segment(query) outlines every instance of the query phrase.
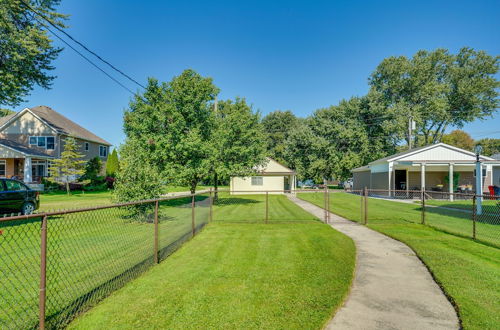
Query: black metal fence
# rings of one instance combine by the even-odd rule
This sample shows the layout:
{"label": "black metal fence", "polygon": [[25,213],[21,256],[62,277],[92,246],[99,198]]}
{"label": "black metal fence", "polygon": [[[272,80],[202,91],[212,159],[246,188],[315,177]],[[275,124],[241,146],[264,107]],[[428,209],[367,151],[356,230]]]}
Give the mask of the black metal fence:
{"label": "black metal fence", "polygon": [[500,246],[500,196],[442,192],[435,191],[389,190],[365,189],[363,190],[350,190],[349,193],[361,196],[360,201],[360,218],[362,223],[386,223],[390,221],[404,221],[423,224],[457,235],[471,238],[495,246]]}
{"label": "black metal fence", "polygon": [[192,237],[211,220],[211,193],[198,194],[75,210],[60,211],[23,216],[0,218],[0,329],[63,328],[78,314],[94,305],[112,292],[168,256],[184,242]]}

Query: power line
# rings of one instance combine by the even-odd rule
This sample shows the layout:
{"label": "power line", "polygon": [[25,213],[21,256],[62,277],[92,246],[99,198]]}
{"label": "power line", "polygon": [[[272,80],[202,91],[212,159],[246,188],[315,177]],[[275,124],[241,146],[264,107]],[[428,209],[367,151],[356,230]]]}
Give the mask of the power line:
{"label": "power line", "polygon": [[[81,42],[76,39],[64,30],[55,24],[49,19],[31,6],[23,0],[19,1],[27,7],[27,8],[47,22],[53,27],[62,33],[83,48],[88,52],[93,55],[101,61],[126,78],[135,84],[144,89],[146,89],[146,87],[119,69],[90,49]],[[59,36],[55,36],[62,41],[71,48],[76,51],[73,47],[70,46],[67,42],[62,40]],[[40,22],[37,18],[33,18],[43,25],[48,29],[48,27]],[[55,35],[53,31],[50,32]]]}
{"label": "power line", "polygon": [[49,27],[36,18],[37,17],[32,16],[33,19],[43,26],[53,35],[65,44],[79,55],[89,63],[100,71],[116,83],[129,92],[133,95],[137,94],[135,93],[115,78],[108,73],[79,51],[49,28]]}

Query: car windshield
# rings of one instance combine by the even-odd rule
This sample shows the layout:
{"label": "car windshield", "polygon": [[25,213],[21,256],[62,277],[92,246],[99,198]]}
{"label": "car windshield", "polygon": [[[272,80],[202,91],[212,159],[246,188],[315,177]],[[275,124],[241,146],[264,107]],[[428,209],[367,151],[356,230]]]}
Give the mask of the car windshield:
{"label": "car windshield", "polygon": [[11,180],[5,180],[6,190],[9,191],[23,191],[27,190],[26,186],[23,184],[17,181]]}

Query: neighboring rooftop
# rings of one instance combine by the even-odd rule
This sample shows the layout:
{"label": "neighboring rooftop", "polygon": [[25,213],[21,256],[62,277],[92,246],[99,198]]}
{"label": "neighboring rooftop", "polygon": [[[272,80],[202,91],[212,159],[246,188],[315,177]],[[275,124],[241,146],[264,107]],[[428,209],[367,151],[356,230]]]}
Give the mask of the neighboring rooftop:
{"label": "neighboring rooftop", "polygon": [[29,109],[29,110],[46,122],[60,133],[65,135],[69,135],[77,137],[82,139],[104,144],[106,145],[110,145],[112,144],[94,134],[86,129],[67,118],[54,110],[47,106],[37,106]]}
{"label": "neighboring rooftop", "polygon": [[500,153],[495,153],[497,154],[494,154],[491,156],[490,157],[496,160],[500,160]]}
{"label": "neighboring rooftop", "polygon": [[30,148],[18,143],[11,140],[4,139],[0,139],[0,146],[2,146],[12,150],[20,153],[26,156],[33,156],[47,158],[54,158],[52,157],[47,155],[47,154],[37,150]]}

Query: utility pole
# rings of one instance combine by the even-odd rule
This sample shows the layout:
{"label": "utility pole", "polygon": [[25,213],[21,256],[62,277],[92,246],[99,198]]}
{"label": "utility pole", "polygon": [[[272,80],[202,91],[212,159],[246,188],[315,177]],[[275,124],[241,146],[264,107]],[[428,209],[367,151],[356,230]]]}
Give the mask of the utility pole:
{"label": "utility pole", "polygon": [[412,141],[413,131],[415,128],[415,121],[414,121],[412,116],[409,117],[408,132],[408,144],[409,150],[412,149]]}

